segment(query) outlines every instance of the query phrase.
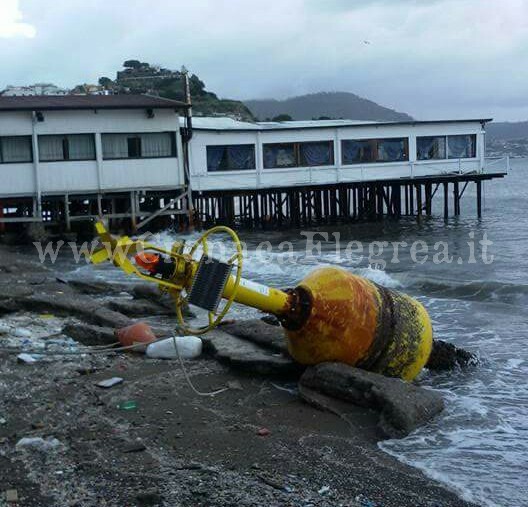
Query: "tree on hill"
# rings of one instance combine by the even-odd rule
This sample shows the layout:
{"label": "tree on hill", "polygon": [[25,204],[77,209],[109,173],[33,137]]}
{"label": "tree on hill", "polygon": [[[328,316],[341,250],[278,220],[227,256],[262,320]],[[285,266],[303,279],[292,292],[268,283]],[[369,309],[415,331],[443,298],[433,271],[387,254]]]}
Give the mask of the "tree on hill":
{"label": "tree on hill", "polygon": [[284,114],[279,114],[275,116],[271,119],[271,121],[280,122],[288,121],[292,121],[294,119],[288,114],[286,114],[282,113]]}

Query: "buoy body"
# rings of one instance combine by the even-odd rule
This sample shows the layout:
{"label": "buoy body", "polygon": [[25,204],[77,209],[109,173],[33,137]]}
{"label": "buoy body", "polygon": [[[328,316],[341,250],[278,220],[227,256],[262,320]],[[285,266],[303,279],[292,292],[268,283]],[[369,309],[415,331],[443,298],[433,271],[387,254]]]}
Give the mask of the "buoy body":
{"label": "buoy body", "polygon": [[309,300],[309,313],[300,327],[286,330],[289,351],[296,361],[307,365],[330,361],[341,362],[386,375],[411,380],[419,373],[428,360],[432,346],[432,326],[427,312],[419,302],[406,295],[383,287],[340,268],[327,267],[314,270],[297,287]]}

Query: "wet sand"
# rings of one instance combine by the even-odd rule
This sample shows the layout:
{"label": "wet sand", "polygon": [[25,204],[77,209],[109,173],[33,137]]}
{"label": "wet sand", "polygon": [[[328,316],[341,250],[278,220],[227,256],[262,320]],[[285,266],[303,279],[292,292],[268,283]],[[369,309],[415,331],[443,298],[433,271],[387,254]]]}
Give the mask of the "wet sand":
{"label": "wet sand", "polygon": [[[377,443],[383,436],[377,426],[377,413],[352,406],[345,419],[307,405],[297,396],[295,382],[252,376],[250,372],[235,372],[207,356],[185,363],[198,390],[210,391],[230,385],[230,389],[214,397],[196,395],[187,384],[178,361],[151,360],[140,354],[49,358],[30,365],[17,363],[15,355],[0,351],[0,417],[6,420],[0,427],[0,474],[3,490],[16,489],[22,506],[111,506],[140,505],[191,506],[395,506],[470,506],[416,469],[401,463],[378,449]],[[46,327],[46,319],[9,303],[28,291],[38,295],[75,298],[88,297],[82,290],[56,281],[54,270],[42,268],[30,253],[20,254],[16,247],[0,247],[0,323],[21,314]],[[62,445],[47,452],[14,447],[21,437],[56,437]],[[125,378],[123,383],[106,390],[95,386],[96,381],[115,376]],[[61,315],[58,323],[78,322],[79,315]],[[137,404],[134,410],[120,410],[118,404],[132,400]]]}

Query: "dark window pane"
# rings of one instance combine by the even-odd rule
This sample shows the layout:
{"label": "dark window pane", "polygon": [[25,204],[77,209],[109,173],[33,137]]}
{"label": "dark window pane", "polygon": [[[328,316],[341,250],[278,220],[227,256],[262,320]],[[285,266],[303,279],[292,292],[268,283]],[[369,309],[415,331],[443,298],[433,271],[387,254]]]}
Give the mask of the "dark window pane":
{"label": "dark window pane", "polygon": [[421,160],[446,159],[446,136],[432,136],[430,137],[417,137],[417,159]]}
{"label": "dark window pane", "polygon": [[128,137],[127,139],[128,153],[128,157],[131,158],[136,158],[141,157],[141,138],[139,137]]}
{"label": "dark window pane", "polygon": [[169,132],[161,132],[159,133],[155,133],[141,134],[141,143],[142,153],[140,156],[150,158],[175,156],[175,143],[173,143],[173,135]]}
{"label": "dark window pane", "polygon": [[127,136],[124,134],[102,134],[102,139],[103,159],[120,159],[128,157],[128,151]]}
{"label": "dark window pane", "polygon": [[39,161],[60,161],[65,160],[64,145],[64,135],[45,135],[38,137],[39,155]]}
{"label": "dark window pane", "polygon": [[207,146],[207,167],[208,171],[243,170],[255,169],[255,146],[249,145],[229,145]]}
{"label": "dark window pane", "polygon": [[94,136],[91,134],[80,134],[76,135],[68,135],[65,139],[67,147],[68,160],[95,160],[95,149]]}
{"label": "dark window pane", "polygon": [[476,155],[476,137],[475,133],[470,135],[460,135],[448,136],[448,158],[474,158]]}
{"label": "dark window pane", "polygon": [[391,162],[408,160],[408,151],[407,147],[408,143],[406,138],[395,138],[393,139],[381,139],[377,141],[377,161],[382,162]]}
{"label": "dark window pane", "polygon": [[342,162],[344,165],[374,162],[376,159],[375,155],[376,151],[376,140],[342,140]]}
{"label": "dark window pane", "polygon": [[300,166],[318,166],[331,165],[334,163],[333,150],[333,141],[323,141],[321,142],[308,142],[300,143],[300,147],[299,151],[300,155]]}
{"label": "dark window pane", "polygon": [[15,136],[13,137],[6,137],[0,138],[0,163],[28,162],[32,162],[32,151],[31,136]]}
{"label": "dark window pane", "polygon": [[263,144],[263,150],[264,168],[276,168],[293,167],[297,166],[295,151],[295,145],[292,143],[285,143],[281,144]]}
{"label": "dark window pane", "polygon": [[232,145],[227,147],[229,163],[229,170],[236,170],[255,169],[255,152],[254,145]]}

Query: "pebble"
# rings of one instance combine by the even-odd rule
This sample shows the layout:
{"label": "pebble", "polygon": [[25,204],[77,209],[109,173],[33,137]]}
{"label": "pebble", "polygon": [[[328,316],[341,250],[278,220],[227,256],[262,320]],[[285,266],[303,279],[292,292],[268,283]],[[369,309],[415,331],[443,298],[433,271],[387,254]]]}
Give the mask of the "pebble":
{"label": "pebble", "polygon": [[329,492],[330,491],[330,487],[328,486],[323,486],[318,490],[318,494],[323,495]]}
{"label": "pebble", "polygon": [[28,364],[33,364],[37,362],[37,361],[38,360],[31,355],[26,353],[22,353],[18,355],[17,354],[17,358],[18,362]]}
{"label": "pebble", "polygon": [[10,331],[11,327],[5,324],[1,324],[0,322],[0,335],[8,334]]}
{"label": "pebble", "polygon": [[41,451],[48,451],[56,448],[60,446],[60,441],[54,437],[50,437],[46,439],[39,437],[25,437],[17,441],[16,448],[28,448],[35,449]]}
{"label": "pebble", "polygon": [[5,491],[5,500],[8,502],[18,502],[18,491],[15,489],[10,489]]}
{"label": "pebble", "polygon": [[104,388],[109,388],[121,383],[125,380],[124,379],[120,377],[114,377],[100,381],[96,383],[96,386]]}
{"label": "pebble", "polygon": [[32,332],[27,329],[23,328],[15,328],[14,332],[13,330],[13,335],[18,337],[27,338],[31,337],[32,336]]}

